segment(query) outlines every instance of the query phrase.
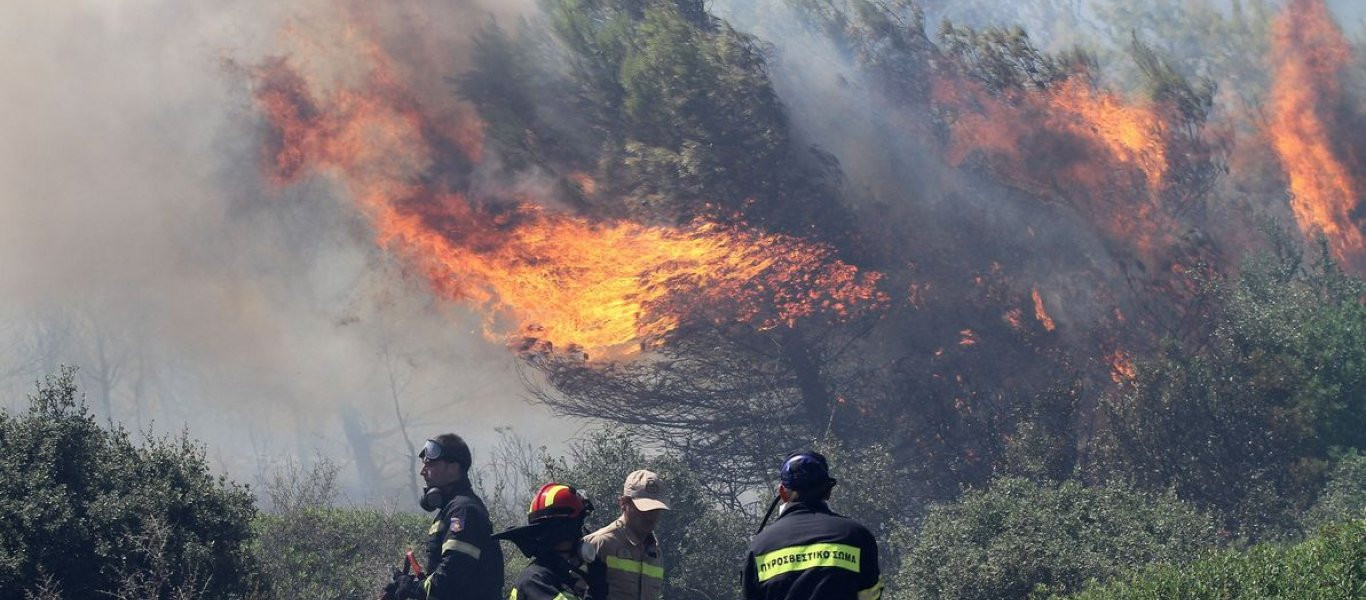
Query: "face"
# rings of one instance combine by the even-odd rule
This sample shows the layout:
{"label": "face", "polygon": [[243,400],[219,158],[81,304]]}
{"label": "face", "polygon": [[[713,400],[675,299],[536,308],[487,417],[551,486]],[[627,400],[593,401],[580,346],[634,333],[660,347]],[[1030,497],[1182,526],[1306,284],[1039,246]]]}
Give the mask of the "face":
{"label": "face", "polygon": [[443,487],[459,481],[464,476],[462,466],[458,463],[441,460],[424,460],[419,473],[428,487]]}
{"label": "face", "polygon": [[633,533],[639,537],[648,537],[653,531],[664,511],[662,510],[642,511],[638,509],[629,497],[621,496],[619,502],[626,527]]}
{"label": "face", "polygon": [[566,540],[558,543],[553,546],[554,551],[558,554],[568,563],[572,566],[578,566],[582,562],[577,551],[577,542],[572,540]]}

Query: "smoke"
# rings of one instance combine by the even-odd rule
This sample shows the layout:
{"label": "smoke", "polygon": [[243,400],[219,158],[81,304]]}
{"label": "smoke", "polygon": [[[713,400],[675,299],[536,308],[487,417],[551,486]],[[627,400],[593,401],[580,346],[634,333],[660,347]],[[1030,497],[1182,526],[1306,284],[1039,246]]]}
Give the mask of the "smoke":
{"label": "smoke", "polygon": [[[413,442],[446,429],[468,435],[477,450],[492,447],[495,426],[510,425],[529,438],[556,445],[566,436],[549,432],[549,419],[524,405],[512,355],[478,335],[479,320],[461,309],[433,302],[426,285],[376,247],[368,224],[324,179],[281,191],[262,182],[260,124],[241,67],[287,52],[314,61],[291,41],[291,30],[336,27],[341,5],[331,2],[215,2],[207,0],[135,0],[51,3],[9,2],[0,9],[0,129],[6,133],[0,157],[0,384],[8,410],[20,410],[33,381],[64,363],[79,365],[83,391],[96,415],[164,433],[182,428],[207,443],[210,458],[238,480],[250,481],[274,459],[325,454],[346,468],[355,500],[409,493],[407,451],[394,413],[396,395]],[[406,53],[408,66],[429,73],[428,95],[450,94],[440,83],[462,67],[461,41],[491,16],[473,4],[385,3],[374,19],[384,40]],[[496,2],[496,18],[511,20],[529,3]]]}

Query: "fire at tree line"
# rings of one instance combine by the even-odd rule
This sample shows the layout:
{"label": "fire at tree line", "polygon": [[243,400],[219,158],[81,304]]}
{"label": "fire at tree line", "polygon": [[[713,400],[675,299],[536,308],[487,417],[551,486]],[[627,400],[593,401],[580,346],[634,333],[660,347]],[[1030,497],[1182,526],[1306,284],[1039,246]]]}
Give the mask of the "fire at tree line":
{"label": "fire at tree line", "polygon": [[[970,27],[943,20],[945,1],[766,0],[723,19],[698,0],[541,0],[537,13],[513,24],[466,16],[484,25],[469,39],[450,40],[436,24],[392,25],[403,3],[338,2],[334,36],[324,26],[294,30],[300,52],[234,68],[259,115],[263,180],[282,191],[322,178],[372,226],[375,243],[429,283],[433,296],[484,313],[490,337],[512,340],[534,398],[556,413],[603,426],[555,456],[509,433],[496,448],[476,448],[472,476],[497,531],[525,523],[527,502],[544,481],[569,483],[600,503],[587,526],[605,526],[627,473],[650,468],[670,483],[670,509],[659,523],[664,599],[739,598],[746,550],[773,490],[781,457],[804,447],[822,451],[839,480],[830,506],[866,525],[877,540],[885,598],[1366,598],[1366,209],[1360,201],[1365,178],[1362,32],[1344,31],[1322,0],[1240,0],[1229,5],[1029,2],[1015,16],[1044,31],[1031,38],[1022,27]],[[340,464],[327,457],[271,475],[255,490],[213,474],[192,432],[144,441],[86,411],[72,371],[59,371],[37,386],[26,412],[0,413],[0,598],[375,598],[406,550],[422,548],[431,516],[406,508],[350,507],[337,501]],[[505,581],[512,582],[527,561],[509,550]]]}

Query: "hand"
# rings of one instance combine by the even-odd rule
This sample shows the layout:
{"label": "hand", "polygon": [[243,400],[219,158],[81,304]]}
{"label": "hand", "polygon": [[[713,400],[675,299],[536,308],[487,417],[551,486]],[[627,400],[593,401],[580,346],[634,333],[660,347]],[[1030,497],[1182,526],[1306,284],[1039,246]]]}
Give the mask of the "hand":
{"label": "hand", "polygon": [[402,574],[397,576],[391,585],[395,586],[395,589],[391,596],[393,600],[422,599],[426,598],[426,592],[423,588],[420,581],[414,576],[409,574]]}
{"label": "hand", "polygon": [[400,600],[398,595],[400,587],[408,581],[412,577],[395,568],[392,573],[392,581],[384,587],[379,600]]}

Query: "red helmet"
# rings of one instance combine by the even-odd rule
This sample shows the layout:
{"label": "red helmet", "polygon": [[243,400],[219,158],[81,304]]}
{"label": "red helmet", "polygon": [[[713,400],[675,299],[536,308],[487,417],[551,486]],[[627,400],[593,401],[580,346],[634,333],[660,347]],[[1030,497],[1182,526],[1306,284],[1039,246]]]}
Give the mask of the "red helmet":
{"label": "red helmet", "polygon": [[577,540],[584,535],[583,527],[585,519],[593,510],[592,503],[573,487],[552,482],[542,486],[533,498],[528,510],[527,525],[513,527],[494,535],[494,539],[508,540],[517,546],[527,557],[533,557],[554,547],[557,543],[567,540]]}
{"label": "red helmet", "polygon": [[533,524],[557,518],[579,519],[586,515],[591,509],[591,504],[573,487],[552,482],[543,485],[533,498],[528,511],[528,523]]}

